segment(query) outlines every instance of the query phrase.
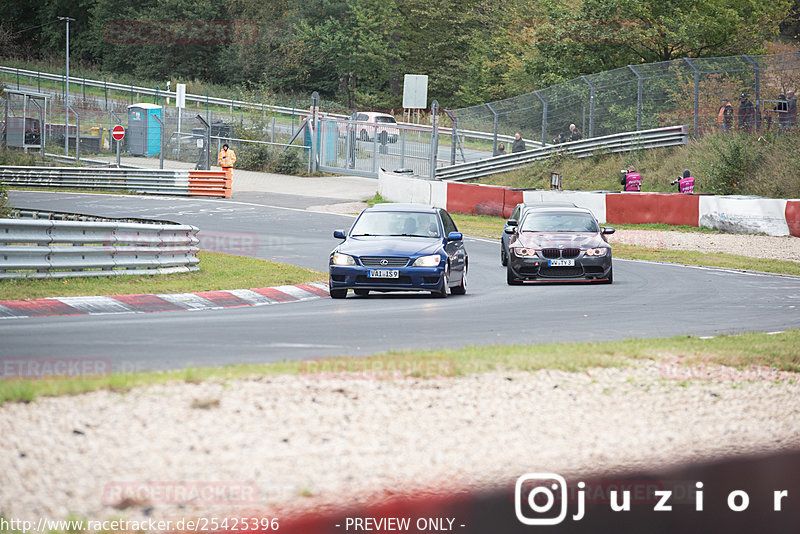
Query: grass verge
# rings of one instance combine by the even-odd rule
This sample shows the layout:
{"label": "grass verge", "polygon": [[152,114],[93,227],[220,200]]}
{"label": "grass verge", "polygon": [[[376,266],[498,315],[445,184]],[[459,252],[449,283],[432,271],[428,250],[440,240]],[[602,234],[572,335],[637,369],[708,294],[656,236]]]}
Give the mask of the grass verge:
{"label": "grass verge", "polygon": [[197,383],[209,380],[224,381],[280,375],[341,375],[345,373],[368,379],[421,378],[454,377],[493,371],[514,372],[530,372],[547,369],[575,372],[586,372],[593,368],[628,366],[638,360],[678,362],[688,366],[707,366],[726,365],[741,369],[759,365],[788,372],[800,372],[800,356],[797,351],[800,341],[800,329],[776,334],[753,333],[721,336],[705,339],[689,336],[655,339],[635,339],[597,343],[556,343],[543,345],[471,347],[453,350],[396,351],[364,358],[337,358],[309,361],[194,368],[161,372],[112,373],[108,375],[41,379],[0,379],[0,405],[6,402],[31,402],[39,397],[71,395],[100,390],[124,392],[136,387],[178,382]]}
{"label": "grass verge", "polygon": [[200,270],[195,272],[165,275],[137,275],[65,279],[16,279],[0,281],[0,300],[8,300],[69,296],[126,294],[174,293],[245,288],[269,287],[288,284],[295,284],[327,279],[327,275],[317,271],[255,258],[238,256],[206,251],[199,251]]}

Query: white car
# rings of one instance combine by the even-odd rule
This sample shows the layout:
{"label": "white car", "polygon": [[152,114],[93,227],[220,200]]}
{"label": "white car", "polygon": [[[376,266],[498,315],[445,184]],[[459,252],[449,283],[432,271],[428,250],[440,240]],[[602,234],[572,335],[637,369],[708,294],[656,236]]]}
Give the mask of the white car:
{"label": "white car", "polygon": [[[375,112],[361,112],[356,115],[358,137],[363,141],[372,141],[377,132],[378,141],[385,144],[385,142],[396,143],[399,136],[399,130],[396,119],[390,114]],[[395,127],[387,126],[389,125],[395,125]]]}

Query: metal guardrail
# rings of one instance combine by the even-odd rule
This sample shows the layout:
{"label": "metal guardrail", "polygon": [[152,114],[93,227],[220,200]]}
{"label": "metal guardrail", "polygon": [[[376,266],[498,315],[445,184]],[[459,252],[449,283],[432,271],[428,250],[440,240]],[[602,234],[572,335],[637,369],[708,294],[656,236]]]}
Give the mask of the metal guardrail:
{"label": "metal guardrail", "polygon": [[195,271],[199,269],[197,254],[199,250],[198,227],[168,223],[144,223],[107,220],[100,222],[89,222],[69,220],[54,220],[60,215],[78,215],[19,210],[23,213],[50,214],[55,219],[0,219],[0,279],[23,278],[59,278],[159,274]]}
{"label": "metal guardrail", "polygon": [[578,157],[586,157],[601,153],[611,153],[688,144],[688,128],[684,125],[634,132],[630,132],[542,147],[517,153],[498,156],[478,161],[436,168],[436,178],[441,180],[462,181],[521,168],[535,161],[547,158],[558,153],[572,154]]}
{"label": "metal guardrail", "polygon": [[198,171],[176,170],[73,167],[0,167],[0,183],[7,186],[27,186],[40,187],[93,189],[140,192],[140,193],[191,196],[210,196],[229,197],[231,185],[222,171]]}

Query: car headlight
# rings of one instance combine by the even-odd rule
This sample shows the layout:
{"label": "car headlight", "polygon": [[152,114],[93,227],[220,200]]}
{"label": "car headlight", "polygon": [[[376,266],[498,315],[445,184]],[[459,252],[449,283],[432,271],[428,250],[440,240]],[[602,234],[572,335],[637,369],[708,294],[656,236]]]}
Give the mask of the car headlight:
{"label": "car headlight", "polygon": [[536,256],[537,254],[536,250],[532,248],[518,247],[511,248],[515,255],[519,257],[529,257]]}
{"label": "car headlight", "polygon": [[419,267],[434,267],[438,266],[441,261],[441,257],[438,255],[428,255],[417,258],[413,263],[412,266]]}
{"label": "car headlight", "polygon": [[604,256],[608,253],[608,249],[603,247],[598,247],[600,248],[591,248],[586,250],[585,253],[588,256]]}
{"label": "car headlight", "polygon": [[333,265],[345,266],[352,265],[357,265],[353,257],[349,255],[337,252],[332,255],[330,263]]}

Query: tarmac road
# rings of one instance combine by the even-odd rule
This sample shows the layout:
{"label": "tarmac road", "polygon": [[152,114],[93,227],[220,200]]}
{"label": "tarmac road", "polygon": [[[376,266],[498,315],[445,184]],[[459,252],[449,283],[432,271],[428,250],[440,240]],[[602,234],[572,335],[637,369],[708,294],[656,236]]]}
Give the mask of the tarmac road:
{"label": "tarmac road", "polygon": [[[116,370],[180,368],[190,366],[306,359],[348,355],[366,355],[397,349],[439,349],[476,345],[589,341],[686,335],[702,336],[749,331],[779,331],[800,326],[800,278],[641,262],[616,259],[614,285],[543,285],[508,287],[496,242],[466,237],[470,261],[468,295],[440,300],[424,294],[376,294],[363,298],[350,296],[345,300],[321,299],[300,303],[206,311],[98,316],[50,317],[0,321],[0,357],[98,357],[111,359]],[[201,200],[188,198],[97,195],[13,191],[10,196],[12,205],[104,215],[170,219],[198,226],[202,231],[249,236],[256,240],[255,256],[326,271],[328,254],[336,243],[331,231],[350,226],[353,217],[308,211],[304,208],[341,200],[255,192],[239,194],[235,200]]]}

